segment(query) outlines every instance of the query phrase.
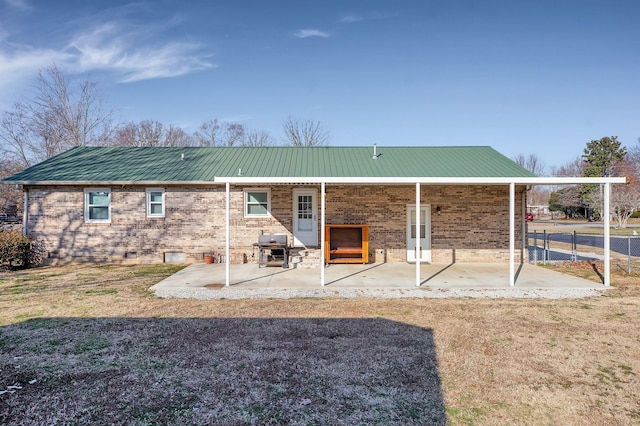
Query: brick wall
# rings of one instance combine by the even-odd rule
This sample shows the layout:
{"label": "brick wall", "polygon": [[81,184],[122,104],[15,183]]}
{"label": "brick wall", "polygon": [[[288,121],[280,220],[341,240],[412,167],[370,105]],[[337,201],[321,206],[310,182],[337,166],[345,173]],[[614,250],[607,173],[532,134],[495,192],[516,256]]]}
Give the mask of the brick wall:
{"label": "brick wall", "polygon": [[[146,218],[145,187],[134,186],[112,187],[111,224],[84,223],[84,187],[55,187],[29,187],[27,228],[30,234],[44,241],[52,261],[84,260],[118,262],[162,262],[166,253],[184,254],[188,262],[201,260],[204,253],[223,254],[225,231],[225,192],[223,186],[197,187],[165,187],[166,209],[165,218]],[[504,261],[508,258],[508,186],[422,186],[421,203],[431,205],[432,262]],[[406,209],[408,204],[415,204],[415,186],[326,186],[326,223],[363,223],[369,225],[370,260],[391,262],[406,260]],[[271,188],[271,218],[243,218],[243,187],[231,186],[231,260],[235,263],[255,261],[257,254],[252,245],[261,233],[285,233],[292,242],[292,186],[275,186]],[[518,187],[516,197],[516,217],[522,212],[522,188]],[[521,222],[516,221],[516,248],[521,246]],[[440,206],[441,214],[436,215],[436,206]]]}
{"label": "brick wall", "polygon": [[[456,262],[501,261],[508,260],[509,248],[509,186],[440,186],[422,185],[421,190],[421,204],[431,206],[432,262]],[[415,186],[358,187],[354,186],[328,186],[326,195],[327,223],[361,223],[369,225],[369,236],[370,258],[380,261],[406,261],[406,215],[407,205],[415,205]],[[522,188],[516,188],[516,218],[522,213]],[[521,220],[516,220],[516,249],[521,247],[522,233]],[[437,214],[436,209],[439,205],[441,213]]]}

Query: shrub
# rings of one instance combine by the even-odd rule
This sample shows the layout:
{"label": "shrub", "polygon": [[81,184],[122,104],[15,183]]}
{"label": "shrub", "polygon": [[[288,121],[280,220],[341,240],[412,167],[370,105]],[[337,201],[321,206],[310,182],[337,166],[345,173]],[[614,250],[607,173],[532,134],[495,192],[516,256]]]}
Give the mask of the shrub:
{"label": "shrub", "polygon": [[25,268],[41,264],[44,259],[44,252],[42,244],[24,235],[19,231],[11,231],[7,232],[0,232],[0,270]]}
{"label": "shrub", "polygon": [[634,212],[631,217],[634,218],[640,218],[640,210],[635,212]]}

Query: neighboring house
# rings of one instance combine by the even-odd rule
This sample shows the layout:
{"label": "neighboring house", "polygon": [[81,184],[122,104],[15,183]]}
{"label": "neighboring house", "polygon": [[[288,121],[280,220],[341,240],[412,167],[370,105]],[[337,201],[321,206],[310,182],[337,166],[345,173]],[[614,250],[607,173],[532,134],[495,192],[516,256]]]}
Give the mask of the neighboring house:
{"label": "neighboring house", "polygon": [[548,205],[529,205],[528,208],[529,212],[531,212],[535,217],[537,219],[543,216],[549,216],[550,214],[549,208]]}
{"label": "neighboring house", "polygon": [[[372,147],[151,147],[147,148],[79,147],[65,152],[3,180],[24,185],[24,232],[44,242],[50,261],[158,262],[169,261],[200,261],[206,253],[220,254],[229,263],[256,262],[255,244],[260,234],[286,234],[290,245],[297,248],[290,266],[309,264],[325,267],[319,254],[324,247],[324,224],[367,224],[369,262],[520,262],[524,256],[526,199],[528,187],[540,179],[490,147]],[[420,224],[420,239],[416,239],[416,217]]]}

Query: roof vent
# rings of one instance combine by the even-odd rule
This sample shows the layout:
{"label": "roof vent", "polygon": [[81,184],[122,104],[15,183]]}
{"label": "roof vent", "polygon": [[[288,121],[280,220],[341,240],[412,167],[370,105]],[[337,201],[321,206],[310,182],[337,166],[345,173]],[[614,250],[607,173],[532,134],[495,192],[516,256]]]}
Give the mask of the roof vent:
{"label": "roof vent", "polygon": [[371,158],[375,160],[376,160],[383,154],[378,154],[377,151],[377,146],[374,142],[373,149],[373,154]]}
{"label": "roof vent", "polygon": [[181,155],[181,160],[184,160],[185,158],[185,156],[183,152]]}
{"label": "roof vent", "polygon": [[244,172],[243,174],[241,167],[240,169],[239,167],[237,176],[240,177],[244,176]]}

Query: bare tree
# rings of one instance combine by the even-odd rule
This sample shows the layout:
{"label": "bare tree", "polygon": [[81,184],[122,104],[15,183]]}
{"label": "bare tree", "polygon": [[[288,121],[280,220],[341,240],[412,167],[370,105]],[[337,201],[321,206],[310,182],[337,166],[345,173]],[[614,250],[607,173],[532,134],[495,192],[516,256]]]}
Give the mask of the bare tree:
{"label": "bare tree", "polygon": [[[17,215],[21,212],[23,200],[22,195],[22,190],[21,186],[11,185],[0,185],[0,213],[12,215]],[[19,171],[23,168],[22,162],[11,157],[5,157],[0,163],[0,179],[10,175]]]}
{"label": "bare tree", "polygon": [[[526,156],[523,154],[519,154],[512,159],[515,162],[537,176],[543,175],[545,172],[545,168],[544,163],[540,160],[536,154],[530,154]],[[548,203],[550,192],[550,188],[546,186],[534,186],[527,194],[528,211],[533,211],[535,207],[548,205]]]}
{"label": "bare tree", "polygon": [[[610,206],[612,218],[619,228],[626,228],[628,220],[634,212],[640,209],[640,170],[632,160],[631,155],[627,155],[627,160],[617,162],[607,168],[609,174],[616,176],[625,176],[627,184],[621,184],[611,185]],[[581,211],[586,216],[591,216],[590,212],[602,213],[603,205],[603,192],[598,185],[588,184],[590,185],[576,185],[560,189],[553,193],[550,203],[557,209],[575,213]],[[555,176],[579,177],[584,175],[588,164],[579,157],[554,171]]]}
{"label": "bare tree", "polygon": [[137,140],[139,141],[139,146],[146,147],[163,146],[163,127],[162,123],[156,121],[150,120],[143,120],[138,126]]}
{"label": "bare tree", "polygon": [[629,219],[636,211],[640,210],[640,192],[637,187],[632,187],[625,185],[614,185],[612,188],[610,202],[612,218],[616,223],[616,228],[626,228]]}
{"label": "bare tree", "polygon": [[180,127],[170,125],[167,129],[164,136],[164,146],[183,147],[191,146],[195,146],[195,138],[187,133]]}
{"label": "bare tree", "polygon": [[261,147],[266,146],[273,145],[273,139],[269,133],[265,131],[252,131],[248,132],[244,141],[244,146],[251,147]]}
{"label": "bare tree", "polygon": [[299,147],[306,146],[322,146],[327,144],[329,140],[329,132],[324,128],[320,122],[309,120],[300,120],[290,116],[284,124],[283,126],[285,142],[290,145]]}
{"label": "bare tree", "polygon": [[217,119],[213,119],[207,121],[201,125],[199,130],[194,133],[194,136],[200,146],[215,146],[221,143],[221,139],[220,135],[221,131],[221,127],[220,123]]}
{"label": "bare tree", "polygon": [[202,124],[199,130],[194,133],[194,136],[198,145],[203,146],[243,146],[245,142],[245,136],[246,130],[244,125],[236,123],[229,123],[215,119],[211,119]]}
{"label": "bare tree", "polygon": [[[626,228],[628,220],[632,216],[634,212],[640,210],[640,185],[638,181],[638,175],[634,166],[629,163],[625,164],[618,164],[617,169],[621,171],[619,175],[626,177],[627,181],[625,184],[616,184],[611,186],[610,199],[610,209],[611,217],[616,224],[616,228]],[[603,191],[590,191],[588,199],[589,206],[595,209],[601,209],[604,203],[603,196]]]}
{"label": "bare tree", "polygon": [[628,161],[632,163],[636,168],[636,170],[640,171],[640,138],[639,138],[636,145],[630,148],[628,154]]}
{"label": "bare tree", "polygon": [[139,146],[138,137],[138,127],[136,123],[132,122],[128,122],[118,127],[114,133],[111,144],[117,146]]}
{"label": "bare tree", "polygon": [[[35,133],[30,131],[30,118],[25,115],[19,105],[15,106],[13,111],[4,112],[0,124],[0,140],[2,143],[2,156],[17,159],[23,167],[28,167],[33,163],[39,161],[34,152],[36,149],[36,142],[33,140],[37,137]],[[46,148],[46,141],[44,141],[44,145]]]}
{"label": "bare tree", "polygon": [[527,201],[529,206],[544,206],[548,204],[549,197],[551,192],[551,187],[547,186],[534,186],[527,195]]}
{"label": "bare tree", "polygon": [[515,162],[537,176],[542,176],[545,172],[545,166],[544,162],[540,160],[536,154],[529,154],[526,158],[524,154],[519,154],[513,158],[514,163]]}
{"label": "bare tree", "polygon": [[129,122],[120,127],[116,132],[112,143],[117,146],[142,147],[171,146],[195,146],[195,139],[179,127],[171,125],[166,128],[162,123],[151,120],[144,120],[139,123]]}
{"label": "bare tree", "polygon": [[[618,228],[626,228],[628,220],[634,212],[640,210],[640,171],[628,155],[626,160],[615,163],[610,169],[614,171],[616,176],[626,177],[626,184],[616,184],[611,186],[610,199],[611,218],[615,221]],[[589,203],[591,207],[599,209],[603,206],[603,191],[591,191],[589,194]]]}
{"label": "bare tree", "polygon": [[245,133],[245,127],[240,124],[230,123],[225,127],[225,131],[223,135],[223,145],[231,147],[234,146],[240,146],[244,145]]}
{"label": "bare tree", "polygon": [[552,168],[552,175],[559,177],[583,177],[586,165],[581,157],[576,157],[575,159],[569,162],[562,166]]}
{"label": "bare tree", "polygon": [[48,158],[72,147],[105,144],[109,139],[113,129],[112,120],[113,111],[105,111],[99,91],[96,83],[88,78],[80,82],[77,87],[73,86],[54,64],[40,72],[35,84],[35,98],[14,104],[13,109],[4,113],[0,122],[0,140],[3,151],[12,153],[25,167]]}

